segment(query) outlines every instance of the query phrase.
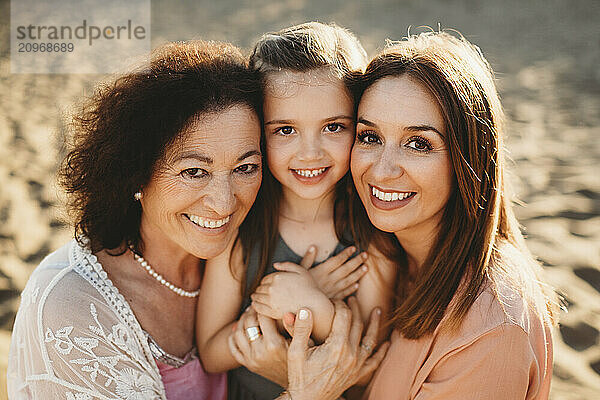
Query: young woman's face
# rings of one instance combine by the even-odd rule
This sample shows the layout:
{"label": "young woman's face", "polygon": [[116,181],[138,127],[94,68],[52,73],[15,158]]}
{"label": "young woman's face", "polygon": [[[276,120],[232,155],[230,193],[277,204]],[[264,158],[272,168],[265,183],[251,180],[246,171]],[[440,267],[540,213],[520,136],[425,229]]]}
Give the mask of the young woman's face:
{"label": "young woman's face", "polygon": [[151,238],[175,245],[200,258],[209,258],[223,252],[247,214],[254,201],[261,183],[260,123],[254,111],[247,107],[236,105],[224,111],[203,114],[191,125],[181,141],[172,145],[147,186],[143,188],[141,232],[143,239]]}
{"label": "young woman's face", "polygon": [[445,139],[445,124],[437,101],[421,83],[407,76],[381,78],[365,91],[358,108],[356,139],[352,152],[351,166],[354,183],[371,221],[380,230],[393,233],[410,232],[420,234],[437,232],[438,225],[453,188],[453,172]]}
{"label": "young woman's face", "polygon": [[288,191],[303,199],[317,199],[330,192],[338,181],[345,175],[349,167],[349,157],[354,135],[353,100],[342,81],[332,76],[325,69],[306,72],[294,72],[284,71],[271,73],[268,78],[265,96],[264,109],[265,129],[268,165],[272,174],[282,185],[284,191]]}

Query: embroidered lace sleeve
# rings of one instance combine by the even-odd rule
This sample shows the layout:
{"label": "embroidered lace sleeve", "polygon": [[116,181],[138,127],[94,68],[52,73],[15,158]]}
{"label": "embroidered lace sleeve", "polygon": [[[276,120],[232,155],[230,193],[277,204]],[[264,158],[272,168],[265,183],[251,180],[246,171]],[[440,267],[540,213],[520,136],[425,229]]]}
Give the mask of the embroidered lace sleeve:
{"label": "embroidered lace sleeve", "polygon": [[8,378],[8,393],[10,399],[65,399],[69,400],[98,399],[165,399],[164,389],[158,369],[150,353],[138,323],[126,304],[99,273],[104,271],[94,271],[93,256],[75,251],[74,257],[56,257],[64,248],[47,258],[34,272],[24,291],[14,327],[9,357]]}

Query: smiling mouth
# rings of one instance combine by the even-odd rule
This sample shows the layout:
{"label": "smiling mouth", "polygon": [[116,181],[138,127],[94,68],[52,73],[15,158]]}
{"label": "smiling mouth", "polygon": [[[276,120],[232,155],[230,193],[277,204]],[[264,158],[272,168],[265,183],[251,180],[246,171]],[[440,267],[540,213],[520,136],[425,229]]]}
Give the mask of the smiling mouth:
{"label": "smiling mouth", "polygon": [[219,220],[211,219],[206,218],[191,214],[184,214],[186,218],[196,225],[203,228],[212,229],[217,229],[222,227],[228,223],[231,219],[231,215]]}
{"label": "smiling mouth", "polygon": [[300,176],[306,178],[311,178],[319,176],[326,172],[329,168],[330,167],[321,167],[323,168],[309,169],[291,169],[291,171]]}
{"label": "smiling mouth", "polygon": [[377,188],[371,185],[371,195],[381,201],[388,202],[400,201],[405,200],[410,198],[416,194],[416,192],[410,192],[388,191],[384,191]]}

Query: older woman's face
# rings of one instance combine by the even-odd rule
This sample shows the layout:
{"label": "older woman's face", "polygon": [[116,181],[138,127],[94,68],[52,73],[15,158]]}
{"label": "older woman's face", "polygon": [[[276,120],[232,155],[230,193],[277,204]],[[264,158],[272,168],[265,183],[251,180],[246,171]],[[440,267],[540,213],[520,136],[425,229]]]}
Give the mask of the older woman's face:
{"label": "older woman's face", "polygon": [[445,139],[445,123],[437,101],[421,83],[407,76],[381,78],[366,90],[359,105],[357,120],[357,136],[351,157],[351,169],[355,185],[372,223],[381,230],[394,233],[409,232],[419,235],[435,233],[452,190],[453,172]]}
{"label": "older woman's face", "polygon": [[160,163],[149,184],[143,188],[141,234],[145,243],[149,240],[164,246],[177,246],[200,258],[210,258],[222,252],[233,237],[247,214],[254,201],[261,183],[260,123],[255,113],[245,106],[235,105],[224,111],[202,114],[183,135],[183,139],[171,146],[164,159]]}

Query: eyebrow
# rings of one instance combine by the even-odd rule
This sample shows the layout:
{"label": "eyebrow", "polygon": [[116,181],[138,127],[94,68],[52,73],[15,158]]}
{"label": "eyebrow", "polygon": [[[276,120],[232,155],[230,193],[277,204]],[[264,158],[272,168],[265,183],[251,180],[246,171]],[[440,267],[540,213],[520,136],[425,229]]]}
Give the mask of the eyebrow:
{"label": "eyebrow", "polygon": [[260,157],[261,155],[261,153],[257,150],[251,150],[241,155],[236,161],[239,162],[243,160],[252,156],[256,155]]}
{"label": "eyebrow", "polygon": [[[213,159],[207,156],[200,154],[196,152],[191,151],[183,153],[174,159],[175,162],[185,159],[194,159],[201,162],[204,162],[210,165],[214,163]],[[261,156],[261,153],[257,150],[251,150],[246,152],[237,158],[236,162],[239,162],[254,155]]]}
{"label": "eyebrow", "polygon": [[422,125],[410,126],[405,128],[406,130],[414,132],[431,131],[435,132],[443,138],[445,137],[439,130],[432,126],[428,125],[424,124],[426,125]]}
{"label": "eyebrow", "polygon": [[[413,132],[417,132],[432,131],[436,133],[442,137],[443,138],[445,138],[444,134],[442,134],[439,130],[434,127],[430,125],[424,124],[420,125],[418,125],[410,126],[406,127],[405,130]],[[374,128],[378,126],[374,123],[370,121],[363,118],[359,118],[357,122],[358,123]]]}
{"label": "eyebrow", "polygon": [[[345,115],[339,115],[331,117],[330,117],[323,120],[325,122],[327,122],[342,119],[354,120],[355,119],[351,116]],[[292,124],[296,121],[292,120],[272,120],[267,122],[266,121],[265,125],[284,124]]]}

